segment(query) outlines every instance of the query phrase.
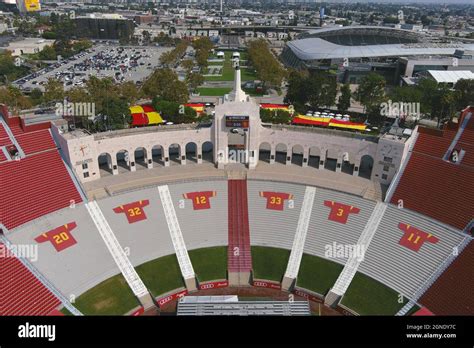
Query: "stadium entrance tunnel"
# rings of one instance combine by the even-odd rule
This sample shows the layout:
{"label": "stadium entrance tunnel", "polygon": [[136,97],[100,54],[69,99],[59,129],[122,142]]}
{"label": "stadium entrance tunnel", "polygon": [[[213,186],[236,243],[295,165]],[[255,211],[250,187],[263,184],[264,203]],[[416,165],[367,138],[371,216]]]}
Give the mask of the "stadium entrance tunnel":
{"label": "stadium entrance tunnel", "polygon": [[98,156],[98,161],[100,173],[101,177],[114,174],[113,173],[112,167],[113,169],[112,156],[108,153],[103,153]]}
{"label": "stadium entrance tunnel", "polygon": [[373,166],[374,164],[374,159],[369,155],[363,155],[361,159],[359,170],[359,176],[367,179],[371,179]]}
{"label": "stadium entrance tunnel", "polygon": [[265,142],[263,143],[261,143],[259,147],[259,160],[267,163],[271,163],[271,146],[269,143]]}
{"label": "stadium entrance tunnel", "polygon": [[161,166],[164,166],[165,164],[164,151],[162,146],[160,145],[156,145],[152,147],[152,158],[154,165],[155,163]]}
{"label": "stadium entrance tunnel", "polygon": [[134,151],[134,154],[135,162],[137,170],[146,169],[147,169],[147,160],[148,162],[147,155],[147,150],[141,146]]}
{"label": "stadium entrance tunnel", "polygon": [[291,163],[299,166],[303,166],[303,165],[304,157],[303,159],[304,154],[304,150],[302,146],[300,145],[294,145],[292,149],[291,162]]}
{"label": "stadium entrance tunnel", "polygon": [[308,166],[311,167],[318,169],[320,165],[321,151],[318,147],[310,147],[309,151]]}
{"label": "stadium entrance tunnel", "polygon": [[187,144],[186,145],[186,160],[190,163],[198,163],[198,148],[196,144],[197,143],[191,142]]}
{"label": "stadium entrance tunnel", "polygon": [[213,142],[208,141],[206,142],[204,142],[202,146],[202,160],[205,162],[209,162],[213,163],[214,161],[213,155],[214,147],[212,143]]}
{"label": "stadium entrance tunnel", "polygon": [[169,159],[170,165],[177,164],[181,164],[181,146],[178,144],[171,144],[169,147]]}
{"label": "stadium entrance tunnel", "polygon": [[118,169],[119,173],[122,173],[126,171],[130,171],[132,166],[134,166],[134,162],[130,162],[130,156],[128,151],[126,150],[120,150],[119,152],[118,150],[116,157]]}
{"label": "stadium entrance tunnel", "polygon": [[285,144],[279,143],[281,144],[277,144],[275,148],[275,162],[283,164],[286,164],[287,160],[287,147]]}

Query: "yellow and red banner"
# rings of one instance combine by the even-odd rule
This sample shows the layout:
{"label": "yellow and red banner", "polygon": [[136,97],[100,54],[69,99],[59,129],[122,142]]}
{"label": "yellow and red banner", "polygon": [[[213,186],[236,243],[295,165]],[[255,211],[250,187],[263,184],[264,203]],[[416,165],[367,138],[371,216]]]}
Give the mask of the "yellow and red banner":
{"label": "yellow and red banner", "polygon": [[339,120],[332,118],[313,117],[311,116],[297,115],[299,116],[294,117],[292,122],[293,124],[306,125],[320,126],[325,127],[332,127],[342,129],[348,129],[364,131],[368,127],[362,123],[358,123],[349,121]]}
{"label": "yellow and red banner", "polygon": [[263,103],[259,105],[261,108],[271,110],[280,110],[289,111],[289,105],[285,104],[279,104],[267,103]]}
{"label": "yellow and red banner", "polygon": [[184,105],[186,106],[184,107],[189,107],[195,110],[198,115],[204,112],[205,108],[205,104],[203,103],[189,103]]}
{"label": "yellow and red banner", "polygon": [[131,106],[129,109],[132,116],[132,126],[140,126],[151,125],[162,124],[163,121],[160,115],[153,107],[149,105],[145,105],[141,106],[137,105],[135,106]]}
{"label": "yellow and red banner", "polygon": [[24,0],[25,6],[27,12],[33,12],[40,11],[41,9],[41,7],[40,0]]}

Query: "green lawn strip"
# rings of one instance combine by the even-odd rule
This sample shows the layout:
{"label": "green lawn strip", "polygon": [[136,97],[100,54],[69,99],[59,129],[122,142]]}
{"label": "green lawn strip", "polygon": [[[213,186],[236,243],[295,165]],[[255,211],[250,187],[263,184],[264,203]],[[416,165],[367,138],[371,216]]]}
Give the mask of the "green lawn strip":
{"label": "green lawn strip", "polygon": [[268,247],[253,246],[251,249],[254,275],[254,278],[261,279],[271,280],[279,282],[281,281],[285,272],[288,262],[290,251],[284,249]]}
{"label": "green lawn strip", "polygon": [[372,278],[361,273],[357,273],[345,294],[341,302],[343,305],[362,315],[394,315],[409,301],[404,298],[402,303],[398,302],[399,298],[398,293],[394,290],[377,281]]}
{"label": "green lawn strip", "polygon": [[343,268],[343,266],[339,264],[313,255],[303,254],[300,268],[297,279],[297,286],[310,290],[322,295],[325,295],[334,284]]}
{"label": "green lawn strip", "polygon": [[214,88],[202,87],[197,89],[201,96],[222,96],[229,93],[232,89],[232,88],[223,87],[221,88]]}
{"label": "green lawn strip", "polygon": [[64,307],[59,311],[62,313],[66,316],[72,316],[73,314],[65,307]]}
{"label": "green lawn strip", "polygon": [[192,250],[188,251],[194,270],[200,282],[221,279],[226,279],[227,261],[227,247],[213,247],[209,248],[205,248]]}
{"label": "green lawn strip", "polygon": [[185,286],[182,277],[178,262],[175,253],[171,255],[165,256],[142,264],[136,268],[136,270],[142,280],[154,297],[157,297],[164,293],[171,291],[171,290]]}
{"label": "green lawn strip", "polygon": [[125,279],[121,273],[102,282],[78,297],[73,304],[79,311],[86,315],[122,315],[130,311],[140,305],[140,304],[129,287]]}
{"label": "green lawn strip", "polygon": [[[234,81],[234,70],[232,66],[232,62],[231,59],[233,51],[224,51],[225,55],[225,62],[224,60],[222,75],[220,76],[205,76],[205,81]],[[256,77],[254,69],[250,68],[244,68],[241,73],[242,75],[242,81],[254,80]],[[247,52],[240,52],[240,60],[247,60]],[[222,65],[221,61],[218,65]]]}

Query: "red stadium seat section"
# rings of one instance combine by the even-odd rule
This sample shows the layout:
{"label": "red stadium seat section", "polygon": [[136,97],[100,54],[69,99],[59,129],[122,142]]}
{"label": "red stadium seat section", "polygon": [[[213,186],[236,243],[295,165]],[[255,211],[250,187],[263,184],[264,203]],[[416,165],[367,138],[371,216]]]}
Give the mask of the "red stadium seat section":
{"label": "red stadium seat section", "polygon": [[24,133],[20,135],[16,135],[15,137],[20,146],[27,155],[44,151],[57,148],[51,136],[50,132],[46,129],[47,130],[42,130],[28,133]]}
{"label": "red stadium seat section", "polygon": [[[474,118],[473,113],[464,128],[460,128],[468,114],[474,112],[474,107],[463,113],[457,125],[452,124],[447,125],[443,131],[431,130],[420,128],[419,135],[408,163],[395,190],[391,203],[396,204],[401,200],[404,207],[416,211],[457,228],[463,230],[474,217],[474,184]],[[459,154],[459,161],[453,161],[445,157],[451,149],[457,150]]]}
{"label": "red stadium seat section", "polygon": [[229,243],[228,248],[228,272],[250,272],[252,268],[252,263],[250,245],[250,239],[247,194],[247,180],[228,180],[228,239]]}
{"label": "red stadium seat section", "polygon": [[29,156],[19,161],[3,162],[0,166],[0,209],[2,213],[0,220],[9,230],[37,218],[68,206],[73,202],[80,203],[82,199],[73,182],[57,150]]}
{"label": "red stadium seat section", "polygon": [[[10,255],[9,257],[0,257],[0,268],[5,276],[2,276],[2,305],[0,308],[0,316],[26,315],[35,316],[41,316],[51,314],[60,305],[60,301],[15,257]],[[0,248],[4,250],[5,246],[0,243]]]}
{"label": "red stadium seat section", "polygon": [[474,308],[474,278],[471,276],[474,268],[474,243],[471,241],[465,248],[462,253],[458,256],[448,268],[423,295],[418,301],[436,315],[472,315]]}
{"label": "red stadium seat section", "polygon": [[[49,129],[45,129],[28,132],[24,132],[18,125],[11,125],[10,129],[14,135],[16,140],[27,156],[18,161],[3,161],[0,156],[0,220],[8,229],[12,229],[34,219],[66,207],[73,203],[83,202],[81,196],[77,190],[64,163],[59,154]],[[6,134],[6,130],[2,129],[0,134]]]}

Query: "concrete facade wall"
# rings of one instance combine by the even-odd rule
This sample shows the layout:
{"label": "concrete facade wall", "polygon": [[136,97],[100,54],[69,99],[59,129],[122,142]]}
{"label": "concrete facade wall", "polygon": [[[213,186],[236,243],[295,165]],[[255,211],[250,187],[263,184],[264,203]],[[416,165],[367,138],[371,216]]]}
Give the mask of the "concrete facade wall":
{"label": "concrete facade wall", "polygon": [[262,125],[259,114],[259,104],[249,97],[241,101],[234,101],[231,94],[216,105],[214,121],[211,127],[203,128],[185,125],[153,127],[118,131],[92,135],[72,133],[65,135],[66,141],[59,141],[64,151],[69,153],[68,157],[71,165],[82,182],[100,179],[99,156],[107,161],[108,167],[114,176],[118,174],[118,159],[122,159],[127,151],[126,166],[131,172],[136,170],[135,150],[143,149],[145,166],[153,169],[152,149],[161,148],[161,160],[165,166],[170,166],[170,146],[174,144],[179,145],[178,163],[186,165],[186,145],[192,143],[196,144],[196,158],[198,164],[202,163],[203,144],[207,142],[212,143],[214,164],[220,169],[230,162],[229,157],[229,138],[235,135],[231,133],[231,128],[226,127],[226,116],[249,116],[249,128],[239,130],[244,145],[245,163],[249,169],[254,169],[258,165],[261,150],[270,151],[270,165],[275,162],[277,151],[281,157],[286,151],[286,165],[291,164],[294,154],[302,158],[302,167],[308,166],[310,156],[319,157],[319,168],[324,170],[327,159],[336,160],[336,172],[341,172],[343,164],[349,164],[353,167],[352,175],[359,175],[359,169],[364,168],[371,180],[389,184],[400,166],[402,158],[408,147],[408,142],[393,136],[386,136],[376,139],[351,133],[301,127]]}

